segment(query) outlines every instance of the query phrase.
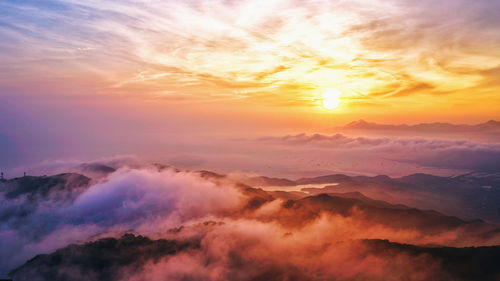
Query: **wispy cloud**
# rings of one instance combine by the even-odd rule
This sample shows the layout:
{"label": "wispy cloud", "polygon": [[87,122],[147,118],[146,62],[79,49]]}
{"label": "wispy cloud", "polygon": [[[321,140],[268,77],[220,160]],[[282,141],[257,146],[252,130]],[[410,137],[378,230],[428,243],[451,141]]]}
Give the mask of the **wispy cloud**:
{"label": "wispy cloud", "polygon": [[[292,136],[276,137],[268,137],[260,139],[260,142],[274,146],[276,150],[284,146],[294,150],[295,155],[302,155],[303,159],[334,168],[335,164],[342,169],[351,164],[353,170],[377,170],[380,174],[385,168],[385,173],[393,173],[401,168],[396,163],[405,163],[428,167],[447,169],[497,171],[499,167],[497,160],[500,156],[500,145],[496,143],[479,143],[462,140],[452,140],[421,138],[388,138],[349,137],[341,134],[329,135],[316,134],[312,135],[301,134]],[[409,171],[419,169],[412,166]]]}
{"label": "wispy cloud", "polygon": [[[1,84],[16,84],[26,80],[33,81],[71,83],[75,80],[89,80],[97,91],[159,96],[179,93],[218,100],[220,93],[228,93],[224,99],[240,98],[239,92],[273,94],[273,101],[280,103],[283,99],[300,101],[317,93],[311,90],[337,86],[348,97],[398,97],[421,93],[435,94],[480,87],[489,70],[499,66],[500,60],[498,54],[499,22],[491,12],[499,5],[490,1],[446,1],[438,3],[397,0],[393,1],[228,1],[76,1],[66,0],[50,2],[27,1],[20,3],[0,1],[3,19],[0,24],[2,58],[3,62]],[[293,87],[311,89],[294,92]]]}

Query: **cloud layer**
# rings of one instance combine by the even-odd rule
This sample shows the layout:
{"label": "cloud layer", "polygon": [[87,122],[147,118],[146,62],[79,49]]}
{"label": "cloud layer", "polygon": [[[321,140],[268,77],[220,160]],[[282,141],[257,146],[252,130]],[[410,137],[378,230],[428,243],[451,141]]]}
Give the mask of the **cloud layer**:
{"label": "cloud layer", "polygon": [[73,196],[61,196],[69,194],[69,187],[72,181],[63,181],[57,192],[52,190],[47,196],[34,196],[29,192],[10,199],[5,197],[9,195],[2,192],[2,221],[0,230],[2,249],[2,272],[38,253],[47,251],[103,233],[118,233],[132,229],[149,234],[165,231],[184,222],[202,217],[206,218],[233,208],[239,204],[239,192],[229,186],[219,186],[199,178],[196,174],[178,173],[168,169],[161,172],[150,170],[133,170],[123,169],[114,173],[104,181],[92,185],[86,189],[85,185]]}
{"label": "cloud layer", "polygon": [[[375,175],[380,174],[398,177],[419,172],[442,175],[462,174],[472,171],[494,172],[499,170],[498,159],[500,152],[500,145],[496,143],[485,143],[466,140],[461,140],[415,137],[381,137],[377,136],[365,137],[355,137],[337,133],[332,135],[322,134],[305,134],[219,140],[214,140],[204,145],[195,145],[198,137],[188,140],[192,143],[181,147],[173,146],[166,146],[157,151],[149,159],[170,164],[183,169],[205,170],[213,170],[223,173],[254,173],[262,175],[295,179],[302,177],[320,176],[337,172],[344,173]],[[83,162],[76,160],[47,160],[39,163],[23,165],[6,171],[6,177],[18,176],[26,172],[30,174],[51,174],[71,171],[94,177],[105,176],[109,167],[116,169],[122,166],[139,167],[145,162],[133,156],[117,156]]]}
{"label": "cloud layer", "polygon": [[[265,191],[240,184],[220,175],[209,173],[184,172],[162,167],[155,168],[119,169],[96,183],[77,185],[70,179],[56,186],[45,196],[38,189],[9,198],[2,192],[2,215],[0,224],[1,268],[2,275],[39,253],[47,253],[76,242],[93,241],[101,237],[120,237],[127,232],[170,240],[153,242],[147,239],[125,236],[119,240],[101,240],[81,246],[70,246],[49,256],[40,256],[29,262],[17,272],[16,278],[41,278],[52,271],[77,279],[87,278],[92,274],[105,274],[85,259],[99,252],[109,258],[100,265],[122,263],[122,267],[106,268],[109,280],[201,280],[246,280],[291,278],[295,280],[402,280],[431,280],[437,276],[451,277],[454,273],[443,269],[439,259],[422,254],[410,254],[403,251],[395,251],[390,255],[368,244],[364,239],[386,239],[401,243],[461,246],[490,244],[500,240],[492,225],[471,223],[438,214],[387,204],[382,207],[350,198],[323,195],[288,201],[275,198]],[[32,206],[29,212],[21,213],[13,212],[17,207]],[[57,196],[71,191],[70,187],[75,188],[76,196],[65,197]],[[14,180],[44,180],[48,177],[28,178]],[[384,243],[379,247],[392,249]],[[407,223],[415,219],[421,223]],[[121,251],[117,258],[114,251]],[[83,269],[90,266],[89,272]]]}
{"label": "cloud layer", "polygon": [[[376,137],[351,137],[340,134],[329,135],[315,134],[311,135],[300,134],[280,137],[269,137],[261,138],[259,142],[273,147],[277,150],[282,149],[290,150],[294,154],[303,156],[304,160],[315,161],[319,164],[323,163],[333,168],[334,162],[340,163],[339,169],[347,169],[345,161],[353,166],[353,171],[369,171],[378,170],[377,172],[383,174],[399,173],[397,163],[405,163],[412,164],[422,167],[441,168],[445,169],[498,171],[500,167],[497,160],[500,155],[500,145],[493,143],[480,143],[463,140],[455,140],[420,138]],[[415,172],[419,168],[413,168]]]}
{"label": "cloud layer", "polygon": [[106,2],[61,0],[47,3],[29,1],[21,3],[0,2],[4,18],[0,25],[0,33],[5,40],[1,43],[3,72],[10,74],[1,80],[2,84],[16,87],[26,79],[41,82],[48,88],[67,89],[63,79],[67,79],[80,90],[116,92],[161,97],[173,101],[199,99],[212,101],[244,98],[270,104],[317,104],[318,94],[311,90],[337,87],[349,98],[356,100],[384,96],[402,97],[420,93],[442,94],[467,89],[480,89],[488,92],[499,87],[489,79],[500,63],[498,56],[498,19],[490,12],[499,9],[497,2],[483,0],[472,3],[461,0],[440,2],[437,6],[431,1],[317,1],[187,1],[110,1]]}

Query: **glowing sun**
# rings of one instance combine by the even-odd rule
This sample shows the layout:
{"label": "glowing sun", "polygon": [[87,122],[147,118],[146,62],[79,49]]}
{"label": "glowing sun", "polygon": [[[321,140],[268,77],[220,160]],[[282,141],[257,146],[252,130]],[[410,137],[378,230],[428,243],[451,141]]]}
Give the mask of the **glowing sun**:
{"label": "glowing sun", "polygon": [[338,90],[334,88],[328,88],[324,94],[323,92],[323,107],[330,110],[335,109],[340,105],[341,101],[340,97],[342,93]]}

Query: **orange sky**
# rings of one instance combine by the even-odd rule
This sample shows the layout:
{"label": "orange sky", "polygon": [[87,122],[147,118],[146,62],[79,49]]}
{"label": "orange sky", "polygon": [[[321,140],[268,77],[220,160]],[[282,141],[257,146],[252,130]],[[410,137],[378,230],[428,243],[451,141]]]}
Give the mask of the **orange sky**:
{"label": "orange sky", "polygon": [[[193,114],[225,115],[254,119],[258,115],[281,119],[292,127],[303,122],[317,130],[330,126],[331,119],[343,123],[362,118],[385,123],[434,121],[477,122],[500,117],[499,72],[500,60],[499,21],[492,11],[499,5],[488,1],[444,1],[437,4],[431,1],[278,1],[131,1],[85,2],[65,0],[47,4],[27,1],[23,3],[0,2],[5,18],[0,25],[1,45],[0,83],[3,96],[13,95],[44,99],[50,94],[60,100],[108,96],[109,107],[118,106],[126,99],[145,108],[157,110],[184,109]],[[337,88],[342,94],[342,105],[334,111],[321,108],[321,95],[329,88]]]}
{"label": "orange sky", "polygon": [[[144,153],[155,156],[160,151],[190,142],[194,146],[213,144],[222,139],[305,133],[331,133],[333,128],[361,119],[381,123],[451,122],[472,124],[500,118],[500,20],[498,13],[500,2],[487,0],[468,1],[464,0],[424,1],[396,0],[308,1],[304,0],[180,1],[135,0],[125,1],[4,1],[0,1],[0,153],[9,154],[2,162],[10,164],[24,157],[40,159],[75,156],[96,157],[104,155]],[[323,94],[328,91],[341,93],[339,107],[334,110],[323,107]]]}

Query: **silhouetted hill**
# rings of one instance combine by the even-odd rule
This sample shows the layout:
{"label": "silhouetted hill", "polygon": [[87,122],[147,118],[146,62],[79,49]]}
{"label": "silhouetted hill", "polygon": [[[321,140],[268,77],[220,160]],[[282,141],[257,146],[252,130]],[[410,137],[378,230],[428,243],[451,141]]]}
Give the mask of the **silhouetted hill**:
{"label": "silhouetted hill", "polygon": [[359,192],[347,192],[345,193],[327,193],[327,195],[332,196],[355,199],[359,200],[372,206],[387,208],[407,209],[411,207],[409,207],[401,204],[391,204],[387,202],[380,200],[375,200],[366,196],[363,194]]}
{"label": "silhouetted hill", "polygon": [[90,182],[90,179],[82,175],[73,173],[67,173],[50,176],[27,176],[6,180],[0,183],[0,192],[8,199],[13,199],[25,195],[28,199],[32,199],[36,197],[47,198],[51,193],[56,192],[60,193],[65,192],[68,194],[87,187]]}
{"label": "silhouetted hill", "polygon": [[500,122],[492,120],[487,122],[474,125],[459,124],[443,123],[439,122],[429,123],[422,123],[414,125],[401,124],[397,125],[381,124],[376,123],[368,122],[364,120],[357,120],[359,121],[354,121],[342,127],[342,129],[353,130],[351,129],[360,130],[379,130],[388,131],[393,130],[406,131],[437,132],[500,132]]}
{"label": "silhouetted hill", "polygon": [[202,171],[198,171],[201,177],[209,179],[220,179],[225,177],[225,176],[214,172],[205,170],[200,170]]}
{"label": "silhouetted hill", "polygon": [[497,203],[500,199],[500,181],[497,174],[487,174],[482,173],[471,173],[454,177],[443,177],[425,174],[415,174],[399,178],[392,178],[385,176],[368,177],[364,176],[349,176],[336,174],[332,175],[297,180],[295,184],[324,184],[324,188],[303,188],[302,191],[312,194],[333,193],[360,192],[371,198],[388,202],[394,204],[402,204],[423,209],[433,209],[444,213],[469,219],[481,218],[496,223],[500,222],[500,208]]}
{"label": "silhouetted hill", "polygon": [[112,173],[116,171],[117,170],[113,168],[102,164],[96,163],[84,163],[79,166],[79,167],[82,171],[83,172],[97,173],[106,174],[106,175]]}
{"label": "silhouetted hill", "polygon": [[[235,181],[231,177],[207,171],[178,175],[146,169],[154,180],[126,181],[120,180],[113,183],[113,176],[78,198],[89,187],[90,179],[77,174],[16,178],[2,182],[0,214],[0,226],[13,234],[0,244],[7,252],[2,259],[25,249],[31,249],[3,268],[15,280],[123,280],[133,276],[132,280],[157,279],[168,270],[167,280],[205,280],[214,274],[223,280],[411,280],[412,274],[425,272],[419,280],[492,280],[499,276],[492,260],[498,261],[498,247],[454,248],[441,246],[500,245],[500,228],[480,220],[468,220],[419,206],[434,206],[438,208],[473,208],[460,200],[473,199],[480,193],[494,198],[497,191],[495,175],[471,174],[454,177],[441,177],[424,174],[415,174],[399,178],[384,176],[351,176],[336,174],[297,180],[277,179],[291,185],[318,184],[321,188],[302,188],[304,192],[268,191]],[[119,238],[107,238],[81,244],[67,244],[132,230],[164,239],[155,240],[129,234]],[[344,266],[357,267],[359,263],[364,267],[348,276],[343,276]],[[415,244],[407,245],[381,240],[358,240],[373,237]],[[187,184],[180,185],[178,176],[186,177]],[[494,185],[489,188],[478,186],[486,181]],[[372,266],[384,268],[376,272],[369,270]],[[276,182],[272,178],[261,177],[268,183]],[[53,253],[38,255],[25,262],[29,258],[45,251]],[[72,236],[81,231],[89,231],[80,236]],[[329,271],[332,264],[341,269]],[[204,275],[196,275],[194,271],[203,271]],[[18,243],[11,248],[9,240]],[[157,177],[166,177],[166,181],[159,181]],[[142,188],[145,183],[151,186],[147,189]],[[193,188],[192,194],[185,188]]]}
{"label": "silhouetted hill", "polygon": [[[69,280],[98,280],[107,281],[120,280],[142,271],[147,262],[157,262],[162,259],[192,250],[198,251],[201,245],[195,241],[184,242],[164,239],[152,240],[146,237],[127,234],[118,239],[106,238],[79,245],[69,245],[50,254],[36,256],[9,274],[16,281],[31,280],[29,281],[48,280],[64,281]],[[410,258],[421,263],[413,265],[416,269],[426,271],[428,280],[451,280],[464,281],[468,280],[495,281],[500,277],[500,268],[497,263],[500,258],[500,246],[455,248],[451,247],[428,247],[396,243],[386,240],[370,239],[339,242],[328,247],[342,247],[347,243],[364,245],[365,250],[358,255],[366,255],[389,261],[397,259],[399,264],[395,266],[394,270],[400,269],[403,259]],[[228,269],[236,272],[226,272],[226,276],[231,276],[231,280],[313,280],[314,276],[304,267],[295,266],[284,259],[278,264],[271,261],[259,261],[242,259],[236,254],[228,257]],[[402,280],[412,280],[407,272],[392,272],[401,276]],[[361,277],[341,280],[367,280]],[[245,274],[237,274],[238,270],[244,270]],[[210,266],[213,261],[209,260],[206,266]],[[396,276],[391,276],[391,280],[397,280]],[[433,265],[440,268],[428,268]],[[389,262],[386,266],[392,266]],[[320,280],[330,280],[324,278]]]}
{"label": "silhouetted hill", "polygon": [[199,248],[198,242],[182,242],[178,241],[161,239],[157,240],[152,240],[146,237],[130,234],[126,234],[119,239],[111,238],[106,238],[80,245],[72,244],[47,255],[38,255],[33,258],[20,267],[10,272],[9,276],[17,281],[27,280],[31,281],[44,280],[67,281],[82,280],[120,280],[126,270],[127,274],[131,274],[140,269],[146,262],[151,261],[155,262],[164,257],[192,248]]}
{"label": "silhouetted hill", "polygon": [[353,134],[367,136],[410,137],[408,138],[421,137],[430,138],[434,139],[439,138],[464,139],[496,143],[500,140],[500,122],[492,120],[487,122],[474,125],[443,123],[439,122],[415,124],[416,125],[399,124],[395,125],[391,124],[381,124],[370,122],[363,120],[358,120],[345,125],[332,128],[331,132],[341,132],[352,135]]}
{"label": "silhouetted hill", "polygon": [[345,217],[351,216],[354,209],[358,212],[362,212],[364,218],[373,223],[380,224],[394,228],[401,229],[416,229],[424,233],[435,234],[440,232],[454,230],[460,227],[466,232],[470,232],[475,234],[482,233],[489,235],[498,230],[498,227],[477,220],[473,221],[465,221],[453,216],[447,216],[435,211],[425,211],[400,205],[393,205],[382,201],[370,199],[365,196],[361,196],[363,200],[352,198],[353,194],[348,194],[351,198],[328,194],[320,194],[315,196],[311,196],[297,200],[290,200],[284,204],[284,211],[280,214],[281,218],[280,220],[287,224],[304,224],[320,216],[322,212],[327,212],[333,214],[338,214]]}
{"label": "silhouetted hill", "polygon": [[371,254],[388,258],[403,253],[413,256],[427,256],[439,262],[441,267],[447,276],[438,277],[434,280],[469,280],[496,281],[500,280],[500,267],[497,265],[500,260],[500,246],[455,248],[451,247],[422,247],[413,245],[394,243],[387,240],[363,240],[364,244],[368,246]]}
{"label": "silhouetted hill", "polygon": [[[395,205],[400,204],[421,209],[428,209],[435,210],[448,215],[455,216],[468,220],[481,219],[500,224],[500,208],[498,204],[500,200],[500,174],[496,172],[487,172],[481,171],[450,177],[445,177],[419,173],[397,178],[392,178],[385,175],[371,176],[350,176],[342,174],[334,174],[316,177],[293,180],[281,178],[264,177],[251,177],[240,180],[248,186],[271,187],[278,186],[282,187],[282,191],[286,191],[287,187],[294,187],[304,185],[323,185],[323,187],[305,187],[301,188],[302,193],[297,193],[289,196],[283,193],[274,193],[277,197],[287,199],[296,199],[304,197],[304,192],[312,195],[324,193],[329,194],[333,193],[337,194],[355,192],[359,192],[374,200],[384,201]],[[203,171],[202,176],[208,179],[217,180],[225,179],[224,175]]]}
{"label": "silhouetted hill", "polygon": [[50,176],[28,176],[10,179],[0,182],[0,193],[5,199],[0,206],[0,222],[10,221],[13,226],[22,226],[24,218],[35,211],[42,202],[47,206],[61,206],[70,204],[75,198],[89,187],[91,179],[79,174],[71,173],[66,173]]}
{"label": "silhouetted hill", "polygon": [[257,176],[255,177],[250,177],[243,180],[243,183],[254,186],[289,186],[297,184],[295,183],[297,182],[288,179],[282,178],[275,178],[263,176]]}
{"label": "silhouetted hill", "polygon": [[296,185],[315,184],[337,183],[342,182],[350,181],[351,177],[341,174],[333,174],[331,175],[322,176],[311,178],[306,178],[298,179],[295,183]]}

